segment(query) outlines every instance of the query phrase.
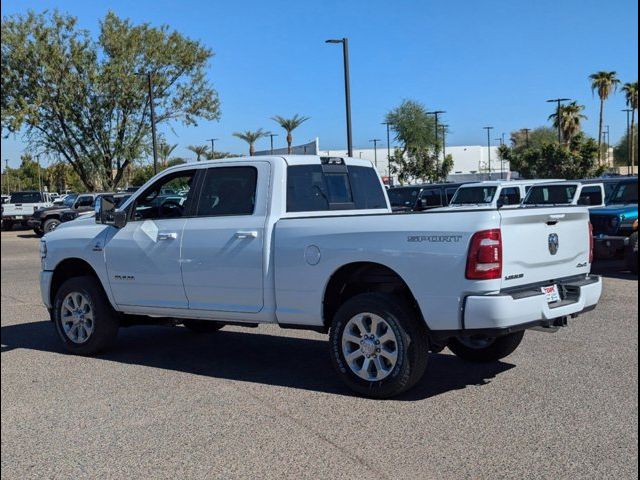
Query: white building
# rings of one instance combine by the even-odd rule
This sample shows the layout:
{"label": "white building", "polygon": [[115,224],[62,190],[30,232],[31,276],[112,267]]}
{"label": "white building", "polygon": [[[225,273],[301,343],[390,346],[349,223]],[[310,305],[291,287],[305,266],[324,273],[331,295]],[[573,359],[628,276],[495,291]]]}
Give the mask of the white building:
{"label": "white building", "polygon": [[[490,179],[488,178],[498,179],[502,176],[510,178],[508,161],[503,164],[498,157],[498,146],[490,147],[490,160],[488,147],[473,145],[475,146],[446,146],[446,154],[452,156],[454,164],[449,176],[449,180],[456,181]],[[368,160],[375,164],[380,175],[384,178],[389,176],[388,155],[386,146],[378,146],[377,151],[372,148],[360,149],[354,148],[353,157]],[[320,148],[318,155],[335,156],[347,156],[347,150],[327,150]],[[390,153],[393,155],[393,146]],[[489,166],[491,175],[489,177]]]}
{"label": "white building", "polygon": [[[454,164],[447,180],[458,181],[507,178],[511,178],[508,161],[502,164],[498,157],[498,147],[494,146],[489,149],[485,146],[473,145],[475,146],[446,146],[446,155],[452,155]],[[389,176],[388,151],[386,145],[380,144],[377,149],[369,148],[362,149],[354,148],[353,157],[372,161],[383,178],[387,183]],[[307,143],[299,145],[292,146],[292,154],[300,154],[330,156],[342,157],[347,155],[347,150],[327,150],[320,148],[319,138],[315,138]],[[274,148],[273,151],[269,150],[256,151],[254,155],[287,154],[287,148]],[[389,152],[393,155],[394,147]]]}

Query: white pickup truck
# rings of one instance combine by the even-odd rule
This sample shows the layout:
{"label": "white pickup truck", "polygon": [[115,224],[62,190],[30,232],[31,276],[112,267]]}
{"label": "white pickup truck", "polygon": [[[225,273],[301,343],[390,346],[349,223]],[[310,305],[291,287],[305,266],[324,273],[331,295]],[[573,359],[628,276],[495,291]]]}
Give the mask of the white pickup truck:
{"label": "white pickup truck", "polygon": [[[355,159],[311,156],[233,158],[167,168],[147,183],[117,210],[108,196],[96,203],[96,217],[64,223],[42,238],[41,288],[43,301],[67,350],[90,355],[110,345],[120,326],[143,322],[181,324],[195,332],[213,332],[228,324],[254,326],[261,323],[330,332],[330,356],[338,374],[349,387],[361,394],[378,398],[394,396],[413,386],[424,374],[429,352],[448,348],[467,361],[495,361],[514,352],[528,328],[553,330],[566,324],[568,318],[596,307],[601,293],[601,278],[590,274],[592,248],[588,212],[582,207],[451,210],[438,213],[392,214],[383,185],[370,162]],[[180,192],[184,199],[159,200],[165,191]]]}
{"label": "white pickup truck", "polygon": [[50,194],[46,192],[32,191],[12,192],[7,203],[2,204],[2,228],[5,230],[11,230],[16,223],[22,226],[26,226],[29,220],[33,215],[36,210],[49,207],[53,205],[53,200]]}

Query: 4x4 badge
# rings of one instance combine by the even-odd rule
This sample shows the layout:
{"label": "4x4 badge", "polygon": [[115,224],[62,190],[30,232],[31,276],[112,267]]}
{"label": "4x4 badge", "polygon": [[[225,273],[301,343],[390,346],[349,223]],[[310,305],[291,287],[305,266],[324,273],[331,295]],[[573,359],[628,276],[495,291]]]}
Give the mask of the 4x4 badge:
{"label": "4x4 badge", "polygon": [[553,233],[549,234],[548,241],[548,245],[549,251],[551,255],[555,255],[558,251],[559,247],[559,238],[557,234]]}

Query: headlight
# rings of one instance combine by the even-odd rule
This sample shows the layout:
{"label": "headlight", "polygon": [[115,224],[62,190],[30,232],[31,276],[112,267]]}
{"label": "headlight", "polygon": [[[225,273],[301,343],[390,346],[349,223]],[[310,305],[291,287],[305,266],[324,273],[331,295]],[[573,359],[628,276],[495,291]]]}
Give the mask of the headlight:
{"label": "headlight", "polygon": [[40,255],[41,259],[45,259],[47,255],[47,245],[45,240],[41,240],[40,243]]}

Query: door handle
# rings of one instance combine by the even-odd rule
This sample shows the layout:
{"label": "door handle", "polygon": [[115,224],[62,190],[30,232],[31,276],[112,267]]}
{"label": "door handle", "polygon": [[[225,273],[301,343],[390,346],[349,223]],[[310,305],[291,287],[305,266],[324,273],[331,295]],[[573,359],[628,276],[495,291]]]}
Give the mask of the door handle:
{"label": "door handle", "polygon": [[257,238],[259,232],[255,231],[237,231],[235,235],[237,239]]}
{"label": "door handle", "polygon": [[162,232],[157,234],[157,240],[172,240],[177,239],[178,234],[175,232]]}

